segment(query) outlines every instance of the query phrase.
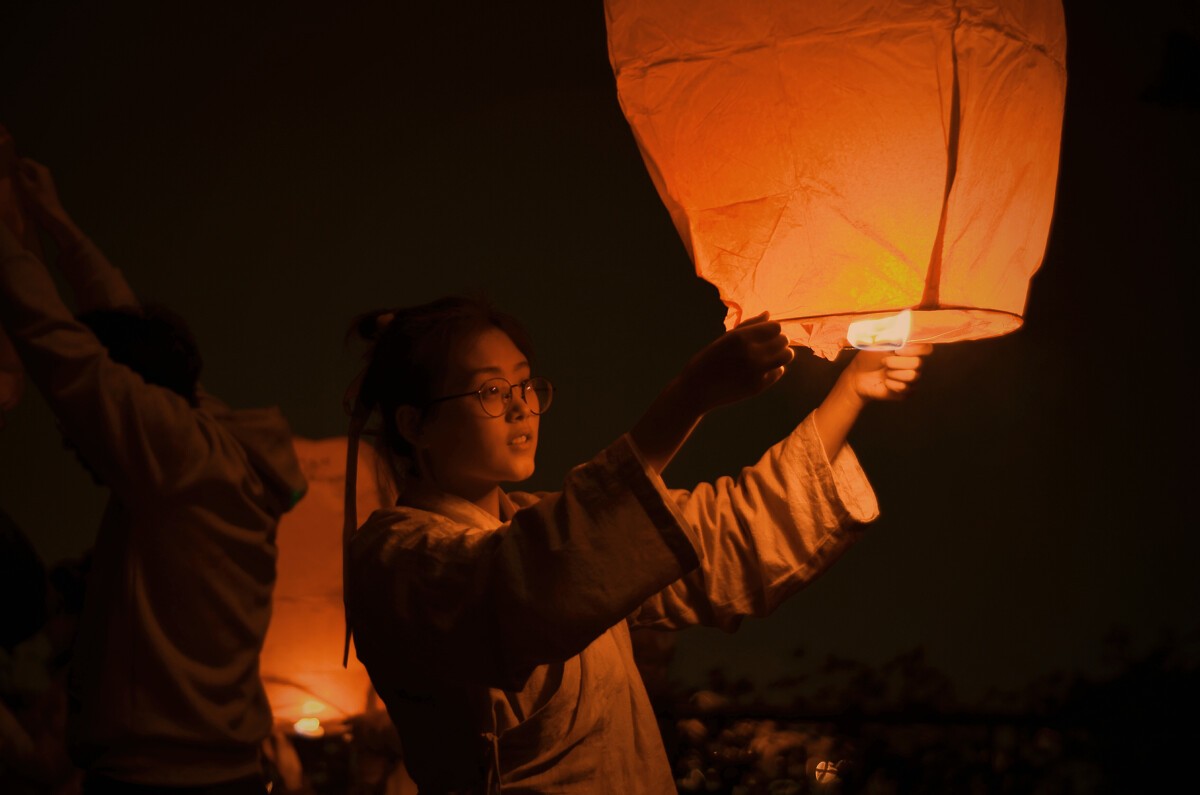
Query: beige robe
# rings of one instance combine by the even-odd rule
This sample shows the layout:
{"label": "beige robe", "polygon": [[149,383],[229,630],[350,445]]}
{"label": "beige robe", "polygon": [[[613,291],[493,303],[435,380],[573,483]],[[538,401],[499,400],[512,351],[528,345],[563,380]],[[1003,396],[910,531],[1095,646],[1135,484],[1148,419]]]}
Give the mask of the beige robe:
{"label": "beige robe", "polygon": [[497,791],[496,781],[504,793],[674,793],[676,789],[649,699],[634,663],[629,626],[674,629],[702,624],[733,630],[744,616],[763,616],[830,565],[878,512],[874,495],[849,446],[830,464],[810,418],[736,478],[723,478],[688,491],[667,489],[626,436],[567,476],[562,492],[538,495],[513,492],[502,501],[503,522],[451,495],[409,490],[395,508],[375,512],[349,543],[346,595],[358,652],[400,733],[408,769],[424,793]]}

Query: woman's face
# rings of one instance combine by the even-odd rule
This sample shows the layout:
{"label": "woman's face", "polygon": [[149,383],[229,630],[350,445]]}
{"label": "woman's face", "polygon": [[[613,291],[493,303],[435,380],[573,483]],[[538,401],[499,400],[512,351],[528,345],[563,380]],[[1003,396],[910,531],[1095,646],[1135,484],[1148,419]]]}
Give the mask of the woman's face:
{"label": "woman's face", "polygon": [[[520,388],[514,390],[505,414],[496,418],[487,414],[475,394],[439,402],[427,414],[417,435],[416,446],[422,469],[443,490],[473,501],[505,482],[517,482],[529,478],[534,472],[539,420],[522,398]],[[489,328],[467,338],[452,351],[444,379],[434,397],[475,392],[488,379],[503,378],[515,386],[531,375],[529,362],[506,333],[496,328]]]}

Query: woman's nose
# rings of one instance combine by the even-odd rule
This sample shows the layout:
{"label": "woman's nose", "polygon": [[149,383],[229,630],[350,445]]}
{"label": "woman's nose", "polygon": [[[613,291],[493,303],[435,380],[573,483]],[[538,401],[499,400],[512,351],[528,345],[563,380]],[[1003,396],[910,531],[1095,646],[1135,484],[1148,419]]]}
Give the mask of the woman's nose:
{"label": "woman's nose", "polygon": [[518,385],[514,385],[509,394],[509,399],[506,414],[511,417],[523,418],[530,413],[530,409],[524,397],[524,391]]}

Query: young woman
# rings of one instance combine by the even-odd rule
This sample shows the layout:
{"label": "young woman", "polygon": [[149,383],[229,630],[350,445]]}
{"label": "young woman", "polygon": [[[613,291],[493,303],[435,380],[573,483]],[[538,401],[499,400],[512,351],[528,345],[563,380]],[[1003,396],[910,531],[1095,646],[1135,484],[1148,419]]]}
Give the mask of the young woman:
{"label": "young woman", "polygon": [[[794,355],[778,325],[762,314],[727,332],[696,354],[629,433],[567,475],[560,493],[506,493],[501,487],[532,475],[541,415],[553,406],[553,386],[535,370],[526,336],[515,320],[478,301],[451,298],[418,307],[368,314],[356,327],[373,345],[353,395],[352,439],[370,416],[378,415],[379,446],[400,491],[396,507],[375,512],[358,530],[348,502],[345,599],[357,651],[399,732],[409,772],[424,793],[561,792],[675,793],[675,786],[649,701],[633,660],[629,626],[671,629],[701,624],[733,629],[744,615],[763,616],[826,568],[877,514],[874,495],[845,439],[866,402],[901,397],[916,378],[928,345],[854,356],[821,406],[737,479],[724,478],[688,491],[667,489],[658,476],[708,410],[759,393],[777,381]],[[355,494],[351,471],[346,493]]]}

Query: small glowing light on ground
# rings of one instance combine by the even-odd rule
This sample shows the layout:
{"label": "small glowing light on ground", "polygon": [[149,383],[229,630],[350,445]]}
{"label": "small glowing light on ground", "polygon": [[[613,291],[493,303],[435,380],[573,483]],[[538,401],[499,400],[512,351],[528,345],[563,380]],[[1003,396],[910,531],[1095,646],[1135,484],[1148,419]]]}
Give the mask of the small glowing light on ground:
{"label": "small glowing light on ground", "polygon": [[315,717],[307,717],[296,721],[293,725],[294,730],[299,734],[311,737],[320,737],[324,735],[324,729],[321,725],[319,719]]}
{"label": "small glowing light on ground", "polygon": [[816,767],[815,776],[816,781],[820,783],[831,783],[839,780],[837,763],[829,761],[820,761]]}
{"label": "small glowing light on ground", "polygon": [[313,700],[309,700],[304,703],[301,708],[302,713],[307,716],[317,715],[326,709],[326,705],[319,701]]}
{"label": "small glowing light on ground", "polygon": [[874,318],[853,322],[847,327],[847,340],[854,347],[861,350],[877,351],[898,349],[906,344],[911,331],[911,310],[906,309],[896,315],[882,318]]}

